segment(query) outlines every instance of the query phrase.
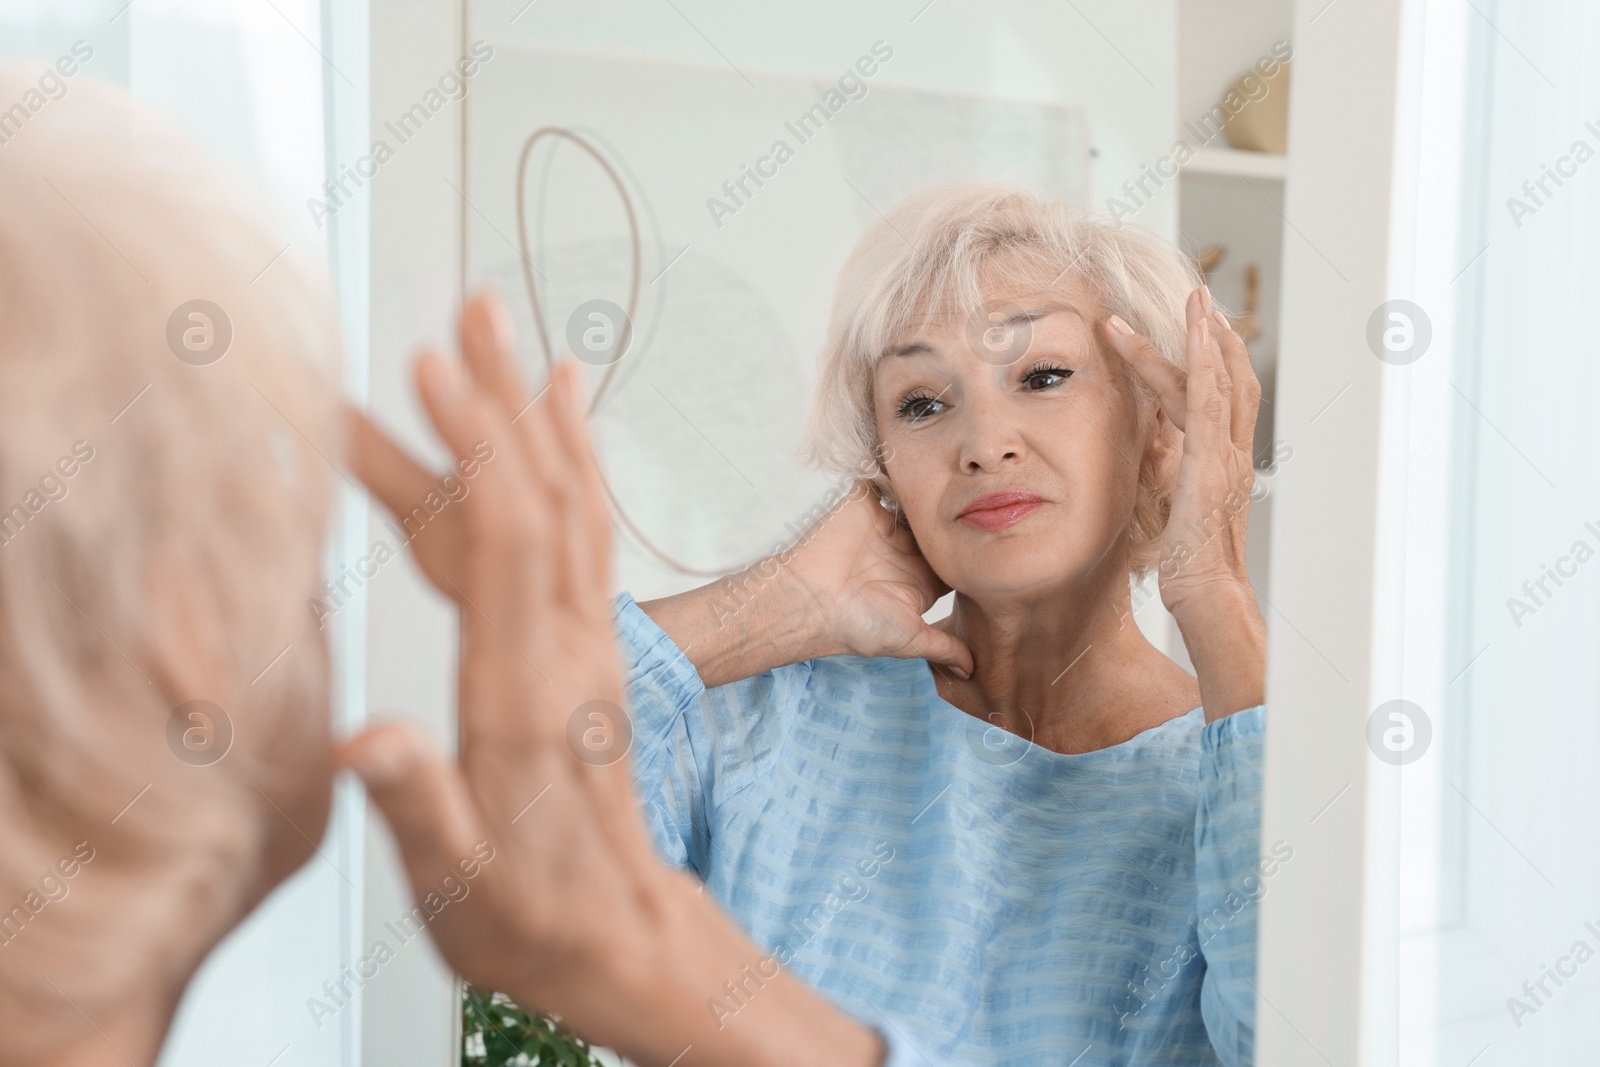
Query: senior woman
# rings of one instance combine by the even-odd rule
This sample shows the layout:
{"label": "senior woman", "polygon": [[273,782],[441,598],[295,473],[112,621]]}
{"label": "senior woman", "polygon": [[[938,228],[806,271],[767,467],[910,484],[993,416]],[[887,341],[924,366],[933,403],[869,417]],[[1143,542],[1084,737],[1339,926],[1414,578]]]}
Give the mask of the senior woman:
{"label": "senior woman", "polygon": [[[863,236],[839,280],[818,387],[809,451],[835,472],[879,468],[870,491],[840,506],[767,582],[735,580],[646,605],[616,601],[639,743],[634,757],[657,837],[672,859],[690,865],[759,943],[792,945],[795,971],[847,1004],[904,1016],[907,1045],[976,1063],[1250,1063],[1252,1048],[1255,913],[1240,902],[1259,895],[1259,796],[1265,632],[1243,564],[1258,389],[1244,347],[1175,250],[1152,237],[1001,187],[935,188],[901,205]],[[1131,621],[1130,578],[1154,567],[1199,681],[1154,648]],[[806,919],[865,854],[887,857],[862,894],[809,935]],[[947,588],[955,591],[953,612],[930,626],[920,617]]]}
{"label": "senior woman", "polygon": [[[613,602],[632,720],[622,724],[656,848],[669,863],[692,871],[765,952],[702,994],[702,1012],[726,1027],[763,1003],[765,982],[792,972],[885,1032],[891,1063],[1250,1064],[1253,1054],[1255,902],[1291,848],[1258,843],[1265,630],[1243,565],[1258,388],[1244,345],[1178,252],[1153,236],[1000,186],[934,188],[901,204],[865,233],[839,279],[808,447],[834,472],[877,471],[791,548],[723,582],[642,605],[623,592]],[[1154,569],[1199,678],[1162,655],[1131,622],[1130,578]],[[398,511],[406,461],[367,427],[366,476]],[[414,542],[425,567],[444,583],[454,565],[447,532]],[[504,357],[484,373],[514,408],[521,395]],[[930,626],[921,616],[953,589],[954,611]]]}

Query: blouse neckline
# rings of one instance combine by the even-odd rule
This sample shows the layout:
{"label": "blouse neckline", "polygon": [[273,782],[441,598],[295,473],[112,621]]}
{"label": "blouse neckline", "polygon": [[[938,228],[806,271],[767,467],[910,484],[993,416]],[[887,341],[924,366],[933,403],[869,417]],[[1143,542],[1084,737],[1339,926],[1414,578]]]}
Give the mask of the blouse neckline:
{"label": "blouse neckline", "polygon": [[[978,738],[986,738],[988,729],[1005,735],[1003,746],[991,748],[981,739],[973,747],[975,761],[1004,770],[1030,759],[1037,765],[1042,759],[1047,767],[1051,765],[1064,767],[1098,759],[1115,759],[1155,739],[1155,735],[1173,728],[1198,714],[1203,718],[1203,706],[1198,706],[1154,725],[1117,744],[1079,753],[1065,753],[1054,750],[1000,727],[989,724],[945,700],[939,693],[932,666],[925,658],[917,658],[923,678],[937,712],[945,717],[958,716],[954,723],[957,729],[971,730],[975,726],[982,726],[985,732]],[[980,754],[980,745],[983,752],[992,753],[992,757]]]}

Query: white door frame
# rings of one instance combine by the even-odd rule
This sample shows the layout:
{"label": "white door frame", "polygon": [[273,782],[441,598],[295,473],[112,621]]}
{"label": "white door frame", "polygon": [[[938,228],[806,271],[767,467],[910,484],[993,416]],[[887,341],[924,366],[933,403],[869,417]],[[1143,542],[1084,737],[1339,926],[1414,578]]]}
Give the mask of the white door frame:
{"label": "white door frame", "polygon": [[1397,384],[1366,342],[1369,317],[1404,284],[1392,269],[1397,196],[1408,188],[1397,176],[1397,106],[1403,96],[1402,40],[1413,40],[1403,22],[1421,7],[1406,0],[1296,0],[1283,261],[1282,329],[1276,397],[1278,434],[1295,447],[1275,486],[1271,557],[1263,829],[1263,847],[1281,839],[1295,849],[1260,904],[1256,1063],[1275,1065],[1379,1064],[1393,1061],[1394,1009],[1373,994],[1393,972],[1394,934],[1389,838],[1397,832],[1388,777],[1376,774],[1367,741],[1367,718],[1384,699],[1379,598],[1384,392]]}
{"label": "white door frame", "polygon": [[[460,268],[465,206],[457,190],[466,188],[462,173],[463,102],[451,101],[429,118],[426,125],[402,144],[387,127],[420,101],[465,52],[463,0],[388,0],[364,5],[370,28],[370,99],[368,145],[381,139],[395,151],[366,185],[370,206],[370,411],[409,448],[444,470],[445,458],[415,398],[410,364],[419,342],[452,346],[462,282]],[[447,751],[455,747],[457,618],[453,607],[431,589],[407,556],[369,586],[366,638],[366,704],[376,714],[403,714],[423,723]],[[394,1064],[455,1065],[460,1057],[460,1013],[456,981],[426,937],[406,943],[363,990],[362,1065]],[[384,926],[410,909],[413,897],[399,865],[388,829],[375,814],[367,819],[363,945],[387,936]],[[372,508],[367,543],[380,538],[401,548],[379,509]]]}

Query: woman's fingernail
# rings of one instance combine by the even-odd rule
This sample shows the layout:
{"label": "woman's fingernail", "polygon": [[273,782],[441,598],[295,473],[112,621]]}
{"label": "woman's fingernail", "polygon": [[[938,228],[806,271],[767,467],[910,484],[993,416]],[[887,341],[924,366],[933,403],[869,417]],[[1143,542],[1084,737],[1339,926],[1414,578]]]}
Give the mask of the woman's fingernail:
{"label": "woman's fingernail", "polygon": [[424,359],[423,372],[427,377],[430,387],[435,391],[439,398],[450,404],[455,404],[464,397],[466,388],[464,377],[458,365],[437,353],[431,353]]}
{"label": "woman's fingernail", "polygon": [[356,749],[351,758],[351,768],[367,785],[380,785],[396,778],[403,772],[406,761],[404,743],[392,734],[383,733],[368,739]]}
{"label": "woman's fingernail", "polygon": [[496,343],[504,342],[509,346],[513,346],[515,328],[508,309],[498,294],[491,290],[484,293],[484,302],[487,321],[490,327],[490,340]]}
{"label": "woman's fingernail", "polygon": [[1109,317],[1108,322],[1114,330],[1125,335],[1134,335],[1134,330],[1119,316],[1114,314]]}
{"label": "woman's fingernail", "polygon": [[1210,316],[1209,315],[1199,320],[1199,326],[1202,342],[1209,344],[1213,339]]}
{"label": "woman's fingernail", "polygon": [[952,672],[959,678],[963,680],[970,680],[970,673],[965,671],[958,667],[952,667]]}
{"label": "woman's fingernail", "polygon": [[1213,308],[1212,298],[1209,289],[1208,285],[1202,284],[1201,289],[1204,306],[1208,314],[1212,312]]}

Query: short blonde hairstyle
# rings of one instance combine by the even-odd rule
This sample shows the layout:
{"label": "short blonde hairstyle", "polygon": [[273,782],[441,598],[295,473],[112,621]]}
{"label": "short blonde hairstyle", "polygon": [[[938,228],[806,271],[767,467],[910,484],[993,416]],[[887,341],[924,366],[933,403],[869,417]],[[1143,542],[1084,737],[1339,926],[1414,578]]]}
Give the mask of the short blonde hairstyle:
{"label": "short blonde hairstyle", "polygon": [[[838,476],[867,478],[890,503],[894,495],[880,463],[874,404],[874,369],[886,351],[937,314],[974,315],[982,309],[984,283],[1045,290],[1070,275],[1084,284],[1108,314],[1119,314],[1176,366],[1183,366],[1186,297],[1202,282],[1192,262],[1170,243],[1149,230],[1039,197],[1017,187],[988,183],[956,183],[929,187],[900,202],[862,235],[838,277],[828,331],[821,355],[811,420],[800,450],[804,459]],[[1141,474],[1130,532],[1130,570],[1142,577],[1156,562],[1156,543],[1170,512],[1172,487]],[[1154,395],[1129,369],[1136,395],[1145,402]]]}
{"label": "short blonde hairstyle", "polygon": [[[338,334],[319,260],[285,244],[240,175],[211,158],[168,121],[131,103],[123,92],[79,77],[0,146],[0,520],[6,523],[0,545],[0,920],[10,920],[0,951],[0,1060],[25,1059],[84,1026],[62,997],[92,1018],[105,1018],[121,998],[185,977],[203,951],[257,902],[266,828],[279,819],[262,795],[287,805],[318,753],[286,750],[285,740],[327,734],[327,667],[305,600],[315,592],[330,501],[327,456],[339,455]],[[219,764],[191,767],[169,750],[168,727],[175,705],[207,694],[174,692],[154,663],[174,649],[151,625],[152,584],[181,585],[222,668],[239,681],[233,747]],[[231,322],[232,346],[215,362],[180,358],[169,338],[180,306],[199,298],[215,302]],[[25,97],[39,77],[32,65],[0,64],[0,106]],[[56,868],[81,840],[93,858],[67,882]],[[261,670],[291,641],[295,645],[268,673]]]}

